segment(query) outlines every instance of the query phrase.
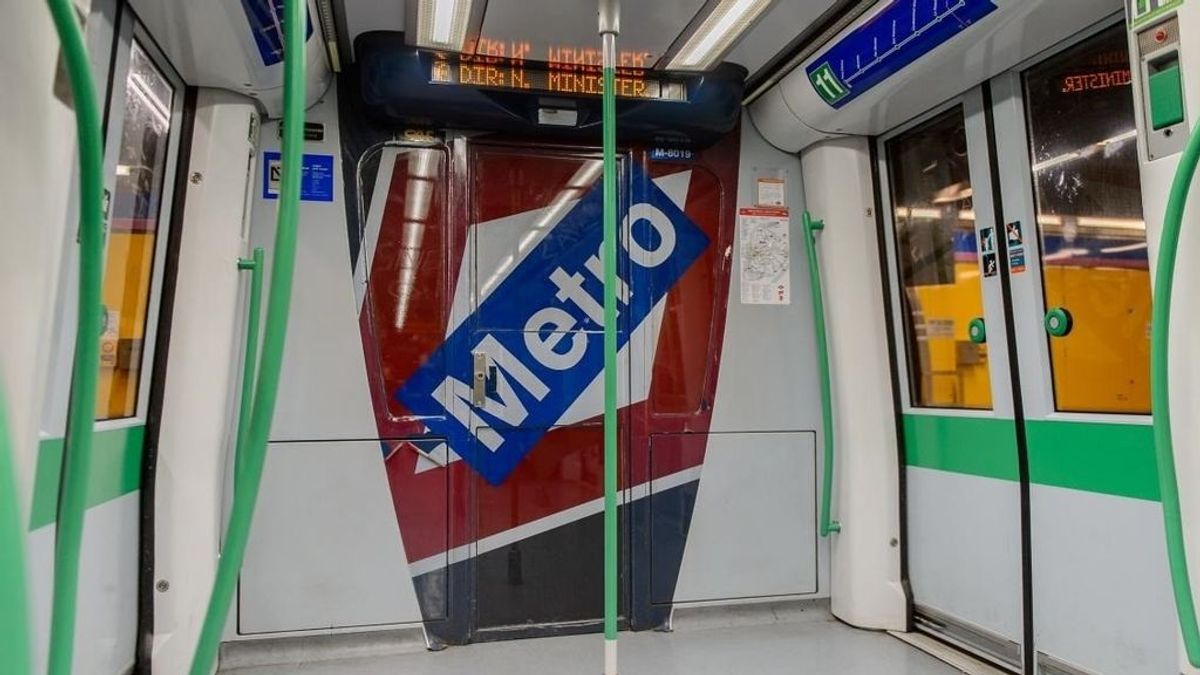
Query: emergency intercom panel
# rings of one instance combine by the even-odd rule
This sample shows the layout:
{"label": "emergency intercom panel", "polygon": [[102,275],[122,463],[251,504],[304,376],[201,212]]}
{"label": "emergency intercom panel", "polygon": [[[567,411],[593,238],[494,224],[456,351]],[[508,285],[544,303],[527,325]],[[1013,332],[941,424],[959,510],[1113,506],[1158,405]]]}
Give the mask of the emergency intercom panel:
{"label": "emergency intercom panel", "polygon": [[1178,17],[1173,15],[1168,18],[1136,31],[1136,46],[1141,78],[1141,101],[1145,126],[1144,133],[1148,157],[1151,161],[1181,152],[1187,142],[1189,125],[1185,90],[1184,65],[1182,57]]}

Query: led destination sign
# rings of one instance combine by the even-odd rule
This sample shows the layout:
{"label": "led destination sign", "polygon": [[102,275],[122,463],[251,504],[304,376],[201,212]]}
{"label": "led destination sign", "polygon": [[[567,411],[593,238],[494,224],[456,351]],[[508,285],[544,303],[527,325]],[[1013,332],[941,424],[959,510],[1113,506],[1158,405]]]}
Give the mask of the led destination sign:
{"label": "led destination sign", "polygon": [[[524,62],[490,57],[439,57],[432,62],[430,82],[442,84],[454,84],[496,89],[548,92],[570,95],[599,96],[603,94],[603,77],[599,68],[570,64],[551,64],[533,66]],[[686,87],[683,82],[662,80],[645,76],[641,71],[621,67],[615,77],[615,94],[622,98],[687,101]]]}

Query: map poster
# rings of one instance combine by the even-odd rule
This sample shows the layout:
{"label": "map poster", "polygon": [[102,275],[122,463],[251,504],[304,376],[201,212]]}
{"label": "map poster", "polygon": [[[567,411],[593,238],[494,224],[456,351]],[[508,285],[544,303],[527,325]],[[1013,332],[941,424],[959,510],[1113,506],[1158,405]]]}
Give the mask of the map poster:
{"label": "map poster", "polygon": [[790,305],[790,220],[788,208],[741,208],[739,212],[739,241],[741,302],[745,304]]}

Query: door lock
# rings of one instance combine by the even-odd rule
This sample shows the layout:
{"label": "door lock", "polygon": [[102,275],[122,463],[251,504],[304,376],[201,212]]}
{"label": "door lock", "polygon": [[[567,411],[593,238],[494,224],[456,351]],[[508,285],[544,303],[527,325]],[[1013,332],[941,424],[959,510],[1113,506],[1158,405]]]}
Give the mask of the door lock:
{"label": "door lock", "polygon": [[472,352],[473,364],[472,393],[472,405],[478,407],[482,407],[486,404],[487,386],[487,363],[486,354],[480,351]]}

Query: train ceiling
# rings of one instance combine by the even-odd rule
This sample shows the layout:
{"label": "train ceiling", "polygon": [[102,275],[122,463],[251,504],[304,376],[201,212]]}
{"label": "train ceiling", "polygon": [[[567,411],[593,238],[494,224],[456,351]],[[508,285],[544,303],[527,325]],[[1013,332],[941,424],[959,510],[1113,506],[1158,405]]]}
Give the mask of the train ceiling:
{"label": "train ceiling", "polygon": [[[551,47],[591,48],[598,45],[596,12],[597,0],[487,0],[480,32],[481,37],[501,44],[528,43],[531,55],[543,54]],[[725,60],[745,66],[752,75],[766,67],[811,25],[840,3],[836,0],[776,0],[773,4],[734,47]],[[681,36],[699,14],[708,10],[713,3],[705,0],[626,0],[622,5],[622,31],[618,43],[621,51],[650,54],[653,60],[661,57]],[[404,31],[407,8],[403,0],[332,0],[339,23],[339,40],[343,54],[351,53],[350,46],[359,33],[375,30]],[[414,6],[417,0],[406,0]]]}

